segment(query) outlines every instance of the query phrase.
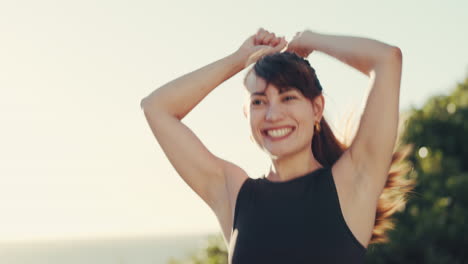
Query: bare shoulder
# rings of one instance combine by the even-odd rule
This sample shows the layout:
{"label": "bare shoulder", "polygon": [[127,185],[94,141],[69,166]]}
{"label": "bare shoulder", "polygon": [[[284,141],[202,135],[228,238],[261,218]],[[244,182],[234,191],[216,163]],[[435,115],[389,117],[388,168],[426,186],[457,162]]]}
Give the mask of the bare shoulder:
{"label": "bare shoulder", "polygon": [[346,223],[351,231],[359,242],[366,247],[370,240],[374,226],[377,201],[374,196],[374,195],[367,192],[368,189],[362,179],[362,175],[360,175],[352,159],[348,148],[332,167],[332,174],[336,187],[342,213]]}
{"label": "bare shoulder", "polygon": [[249,177],[245,170],[233,163],[228,161],[224,161],[223,168],[224,166],[225,189],[220,189],[218,195],[218,200],[217,202],[218,206],[214,210],[223,232],[226,241],[229,242],[232,228],[233,224],[233,220],[236,200],[239,192],[243,184]]}

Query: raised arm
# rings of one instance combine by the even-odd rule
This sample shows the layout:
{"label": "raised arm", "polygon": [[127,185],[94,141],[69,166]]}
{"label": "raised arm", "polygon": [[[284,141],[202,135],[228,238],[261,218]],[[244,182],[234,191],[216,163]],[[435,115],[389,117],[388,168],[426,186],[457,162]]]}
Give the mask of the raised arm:
{"label": "raised arm", "polygon": [[370,90],[356,135],[349,149],[349,155],[359,176],[356,180],[365,181],[361,183],[369,187],[368,191],[372,193],[377,200],[385,185],[391,163],[394,146],[396,142],[399,116],[399,101],[402,64],[402,55],[399,48],[374,40],[365,38],[322,34],[307,30],[296,35],[289,45],[288,50],[292,52],[296,50],[305,57],[315,50],[325,53],[345,63],[370,77]]}
{"label": "raised arm", "polygon": [[184,75],[170,82],[155,90],[141,101],[141,107],[154,135],[171,163],[182,178],[213,210],[225,206],[226,196],[226,185],[225,172],[227,168],[232,169],[234,165],[215,156],[209,151],[189,128],[181,121],[198,103],[216,87],[246,67],[252,60],[252,55],[257,52],[268,53],[279,51],[286,46],[286,41],[264,31],[260,31],[247,39],[237,51],[223,58],[194,71]]}

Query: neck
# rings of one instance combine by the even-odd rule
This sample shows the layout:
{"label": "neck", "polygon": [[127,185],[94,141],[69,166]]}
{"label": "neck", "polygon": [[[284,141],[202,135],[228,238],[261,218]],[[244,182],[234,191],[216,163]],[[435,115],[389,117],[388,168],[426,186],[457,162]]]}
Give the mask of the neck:
{"label": "neck", "polygon": [[272,181],[285,181],[293,179],[302,176],[319,168],[323,167],[315,158],[310,148],[306,151],[289,156],[280,157],[272,160],[272,164],[269,172],[267,178]]}

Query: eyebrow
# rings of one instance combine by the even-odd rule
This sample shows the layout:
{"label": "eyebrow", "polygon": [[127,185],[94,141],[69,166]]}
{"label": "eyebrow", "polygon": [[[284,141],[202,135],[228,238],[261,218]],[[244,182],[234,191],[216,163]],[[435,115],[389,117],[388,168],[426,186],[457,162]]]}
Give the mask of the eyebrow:
{"label": "eyebrow", "polygon": [[[266,93],[264,92],[255,92],[250,94],[252,95],[250,96],[266,96]],[[280,90],[279,94],[282,94],[287,92],[294,91],[294,89],[288,89],[286,90]]]}

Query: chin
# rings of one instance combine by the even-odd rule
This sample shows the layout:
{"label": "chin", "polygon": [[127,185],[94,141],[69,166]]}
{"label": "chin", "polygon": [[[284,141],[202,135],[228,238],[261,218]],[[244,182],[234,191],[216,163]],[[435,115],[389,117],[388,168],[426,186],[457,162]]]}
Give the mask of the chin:
{"label": "chin", "polygon": [[298,149],[290,149],[292,148],[286,149],[282,149],[274,148],[276,149],[263,148],[263,151],[268,154],[269,157],[273,159],[281,159],[279,158],[290,156],[300,152],[300,150]]}
{"label": "chin", "polygon": [[276,145],[272,146],[264,145],[262,146],[262,150],[273,159],[276,159],[302,153],[303,152],[307,152],[311,151],[311,143],[313,142],[305,142],[302,144],[297,144],[294,146],[290,144],[280,145]]}

